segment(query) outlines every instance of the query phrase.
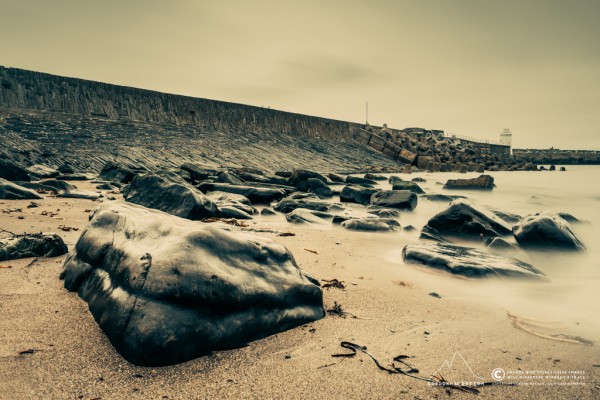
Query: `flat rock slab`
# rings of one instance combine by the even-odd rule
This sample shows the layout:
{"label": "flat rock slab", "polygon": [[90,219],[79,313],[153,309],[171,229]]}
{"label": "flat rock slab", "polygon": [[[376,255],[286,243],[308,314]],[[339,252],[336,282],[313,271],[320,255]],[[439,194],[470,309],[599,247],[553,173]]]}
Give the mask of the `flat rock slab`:
{"label": "flat rock slab", "polygon": [[274,210],[285,213],[288,213],[298,208],[302,208],[325,212],[328,211],[332,203],[327,202],[312,198],[297,199],[289,198],[284,198],[278,203],[274,206]]}
{"label": "flat rock slab", "polygon": [[71,198],[80,199],[95,200],[99,199],[101,196],[100,194],[92,191],[73,189],[75,190],[70,190],[63,193],[57,194],[56,197],[63,198]]}
{"label": "flat rock slab", "polygon": [[34,190],[21,186],[7,180],[0,178],[0,199],[11,200],[34,199],[42,199],[43,197]]}
{"label": "flat rock slab", "polygon": [[421,196],[419,196],[427,200],[432,201],[443,202],[447,202],[449,203],[459,198],[467,198],[464,196],[456,195],[434,194],[425,194]]}
{"label": "flat rock slab", "polygon": [[532,265],[516,259],[489,253],[479,249],[440,243],[421,243],[419,244],[411,244],[404,247],[402,255],[405,262],[410,263],[420,264],[454,274],[474,278],[503,277],[545,279],[544,274]]}
{"label": "flat rock slab", "polygon": [[286,219],[288,222],[298,224],[302,223],[325,224],[330,224],[334,216],[330,213],[324,212],[303,208],[297,208],[292,211],[286,215]]}
{"label": "flat rock slab", "polygon": [[518,224],[513,227],[513,233],[520,246],[527,249],[552,250],[581,251],[585,250],[585,246],[572,230],[570,224],[562,217],[558,214],[547,212],[526,216]]}
{"label": "flat rock slab", "polygon": [[250,200],[252,204],[269,204],[273,201],[279,201],[286,195],[286,191],[278,188],[253,187],[245,185],[234,185],[223,183],[202,182],[198,187],[198,189],[205,193],[211,191],[219,191],[229,193],[242,195]]}
{"label": "flat rock slab", "polygon": [[343,222],[340,224],[345,228],[351,230],[370,232],[383,232],[399,230],[401,225],[395,220],[390,218],[365,218],[363,219],[350,219]]}
{"label": "flat rock slab", "polygon": [[55,234],[47,233],[41,233],[39,234],[32,234],[18,235],[10,238],[0,239],[0,261],[18,259],[32,257],[53,257],[65,254],[69,251],[61,237]]}
{"label": "flat rock slab", "polygon": [[446,189],[454,189],[477,190],[492,190],[494,187],[494,178],[489,175],[480,175],[479,177],[470,179],[451,179],[447,181],[443,188]]}
{"label": "flat rock slab", "polygon": [[186,220],[159,211],[121,202],[115,202],[98,207],[66,262],[63,274],[67,290],[76,291],[88,303],[91,313],[118,352],[132,363],[147,366],[156,366],[180,363],[214,351],[242,346],[251,341],[324,317],[321,288],[315,280],[305,275],[298,267],[291,253],[283,246],[269,239],[250,233],[235,231],[229,232],[212,225]]}

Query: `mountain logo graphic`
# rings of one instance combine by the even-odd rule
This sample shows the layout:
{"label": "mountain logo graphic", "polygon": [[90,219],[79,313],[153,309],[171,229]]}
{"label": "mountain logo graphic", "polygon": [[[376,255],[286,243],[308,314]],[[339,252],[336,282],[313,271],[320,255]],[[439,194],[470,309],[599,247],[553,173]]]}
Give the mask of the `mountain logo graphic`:
{"label": "mountain logo graphic", "polygon": [[[431,376],[434,377],[443,377],[449,381],[460,381],[478,379],[476,380],[484,381],[485,379],[475,373],[469,364],[459,351],[455,351],[450,360],[445,360],[442,364]],[[466,376],[457,377],[460,379],[453,379],[452,375],[458,372]],[[448,376],[452,379],[447,379]]]}

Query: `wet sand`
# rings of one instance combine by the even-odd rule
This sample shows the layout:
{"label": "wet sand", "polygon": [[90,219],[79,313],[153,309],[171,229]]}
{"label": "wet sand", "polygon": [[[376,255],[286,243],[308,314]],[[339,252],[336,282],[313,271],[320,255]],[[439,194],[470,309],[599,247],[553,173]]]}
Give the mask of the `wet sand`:
{"label": "wet sand", "polygon": [[[407,361],[419,369],[419,376],[428,377],[457,355],[462,356],[466,364],[457,356],[453,367],[439,372],[448,380],[491,380],[491,371],[499,367],[507,371],[583,371],[586,384],[582,386],[493,386],[480,388],[479,397],[494,399],[525,398],[537,399],[600,398],[599,347],[546,339],[516,328],[508,317],[507,310],[495,303],[460,295],[459,279],[404,264],[398,258],[403,245],[418,238],[418,231],[381,234],[348,231],[338,227],[319,229],[309,226],[288,224],[282,214],[249,222],[250,228],[263,228],[296,234],[275,239],[289,248],[304,271],[319,280],[336,278],[346,284],[346,289],[324,289],[325,308],[330,309],[337,301],[349,315],[344,318],[332,315],[316,322],[253,342],[244,348],[219,352],[178,365],[158,368],[137,367],[128,363],[114,350],[88,310],[87,304],[74,293],[67,292],[59,278],[64,258],[28,259],[1,262],[0,280],[0,398],[88,399],[289,398],[309,399],[388,398],[424,399],[437,398],[472,398],[472,394],[432,386],[412,378],[379,370],[369,357],[363,354],[350,358],[336,358],[331,355],[348,351],[339,346],[343,340],[369,347],[368,351],[385,365],[399,354],[411,356]],[[94,201],[46,197],[37,208],[27,209],[28,201],[0,201],[0,209],[22,208],[22,213],[0,213],[1,228],[15,233],[49,231],[60,233],[71,250],[86,224],[89,211],[100,203]],[[95,187],[88,182],[74,182],[81,190]],[[58,211],[54,217],[40,215],[42,211]],[[79,228],[66,232],[58,229],[59,225]],[[429,292],[438,292],[443,298],[431,297]]]}

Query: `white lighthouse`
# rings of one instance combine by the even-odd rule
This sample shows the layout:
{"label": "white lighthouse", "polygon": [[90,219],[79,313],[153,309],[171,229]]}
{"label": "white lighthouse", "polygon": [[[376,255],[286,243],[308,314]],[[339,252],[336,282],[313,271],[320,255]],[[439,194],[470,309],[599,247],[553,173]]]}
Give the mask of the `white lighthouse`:
{"label": "white lighthouse", "polygon": [[511,147],[512,138],[512,134],[508,128],[505,128],[500,134],[500,144],[503,145]]}

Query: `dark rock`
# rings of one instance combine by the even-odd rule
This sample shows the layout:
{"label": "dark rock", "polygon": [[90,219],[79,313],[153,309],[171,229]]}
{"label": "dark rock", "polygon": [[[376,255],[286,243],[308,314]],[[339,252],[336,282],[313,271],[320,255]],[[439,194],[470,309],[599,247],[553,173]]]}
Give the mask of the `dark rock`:
{"label": "dark rock", "polygon": [[443,238],[439,232],[433,228],[430,228],[432,227],[426,225],[422,229],[420,233],[419,239],[428,240],[440,243],[450,243],[450,242]]}
{"label": "dark rock", "polygon": [[277,201],[282,199],[286,193],[284,189],[255,187],[244,185],[233,185],[222,183],[203,182],[197,187],[204,193],[211,191],[220,191],[228,193],[239,194],[244,196],[250,200],[252,204],[269,204],[273,201]]}
{"label": "dark rock", "polygon": [[468,200],[459,199],[451,203],[450,207],[434,216],[428,221],[427,226],[434,229],[440,236],[459,237],[472,240],[478,240],[485,239],[496,236],[506,236],[510,234],[511,230],[504,222],[494,215],[486,210],[475,208]]}
{"label": "dark rock", "polygon": [[307,180],[308,186],[308,191],[316,194],[322,198],[329,198],[333,196],[333,190],[327,186],[324,182],[316,178],[310,178]]}
{"label": "dark rock", "polygon": [[352,184],[364,186],[374,186],[378,183],[376,181],[359,177],[351,176],[347,176],[345,180],[347,184]]}
{"label": "dark rock", "polygon": [[33,234],[17,235],[10,238],[0,239],[0,261],[18,259],[32,257],[53,257],[62,255],[68,252],[67,247],[59,235],[53,234],[40,234]]}
{"label": "dark rock", "polygon": [[216,351],[243,346],[251,341],[322,318],[324,314],[321,289],[315,280],[303,274],[286,248],[266,238],[243,232],[228,232],[214,225],[188,221],[164,213],[125,203],[111,203],[101,207],[93,213],[91,220],[66,261],[63,275],[67,290],[75,291],[88,303],[91,313],[118,352],[132,363],[145,366],[159,366],[179,363]]}
{"label": "dark rock", "polygon": [[558,214],[561,218],[570,223],[580,223],[585,222],[581,220],[572,215],[573,214],[563,212],[559,212]]}
{"label": "dark rock", "polygon": [[446,189],[451,189],[488,190],[492,190],[494,187],[494,178],[489,175],[480,175],[479,177],[470,179],[451,179],[447,181],[443,188]]}
{"label": "dark rock", "polygon": [[414,231],[416,228],[414,226],[410,225],[407,225],[403,227],[403,230],[408,231]]}
{"label": "dark rock", "polygon": [[451,202],[454,200],[461,198],[466,198],[465,196],[457,195],[434,194],[433,194],[425,194],[419,197],[426,199],[430,201],[447,202]]}
{"label": "dark rock", "polygon": [[371,204],[379,206],[407,210],[413,210],[417,206],[418,198],[416,194],[407,190],[385,190],[374,193],[371,198]]}
{"label": "dark rock", "polygon": [[350,219],[343,222],[340,224],[345,228],[350,230],[363,231],[391,231],[400,229],[400,224],[396,220],[392,219],[384,218],[366,218],[364,219]]}
{"label": "dark rock", "polygon": [[548,213],[538,213],[525,217],[518,224],[513,227],[513,233],[517,241],[522,248],[531,249],[537,249],[581,251],[585,250],[585,246],[577,237],[571,229],[569,223],[557,214]]}
{"label": "dark rock", "polygon": [[216,182],[237,185],[242,185],[245,183],[244,182],[241,178],[234,174],[230,172],[219,172],[217,175]]}
{"label": "dark rock", "polygon": [[32,189],[36,190],[55,191],[68,191],[77,189],[77,187],[66,182],[67,181],[55,180],[47,180],[39,182],[18,182],[19,185]]}
{"label": "dark rock", "polygon": [[255,175],[261,175],[261,176],[265,175],[265,171],[256,168],[248,167],[243,167],[241,168],[237,168],[233,169],[234,173],[238,175],[239,177],[239,175],[247,173]]}
{"label": "dark rock", "polygon": [[549,167],[549,171],[554,171],[556,170],[556,166],[554,165],[552,165]]}
{"label": "dark rock", "polygon": [[423,178],[419,177],[416,177],[411,180],[413,182],[425,182],[427,181]]}
{"label": "dark rock", "polygon": [[327,176],[332,182],[339,183],[343,183],[345,182],[345,178],[337,174],[332,173],[328,173]]}
{"label": "dark rock", "polygon": [[56,177],[56,180],[69,181],[84,181],[93,179],[94,177],[90,175],[84,174],[68,174],[64,175],[60,175]]}
{"label": "dark rock", "polygon": [[42,199],[43,197],[34,190],[21,186],[0,177],[0,199],[11,200],[34,199]]}
{"label": "dark rock", "polygon": [[566,168],[563,166],[561,166],[560,169],[560,171],[566,171]]}
{"label": "dark rock", "polygon": [[100,190],[104,190],[111,191],[117,189],[117,187],[109,183],[103,183],[96,186],[96,189]]}
{"label": "dark rock", "polygon": [[340,194],[340,200],[343,202],[359,203],[360,204],[367,205],[371,203],[371,196],[375,193],[379,192],[379,189],[365,187],[357,185],[346,185]]}
{"label": "dark rock", "polygon": [[118,165],[112,162],[107,162],[99,173],[99,177],[109,181],[113,181],[127,184],[131,182],[135,175],[134,171],[126,166]]}
{"label": "dark rock", "polygon": [[516,259],[488,253],[479,249],[439,243],[434,244],[418,243],[405,246],[402,253],[404,261],[408,263],[415,263],[442,270],[450,273],[474,278],[495,277],[506,277],[544,279],[544,274],[532,265]]}
{"label": "dark rock", "polygon": [[291,212],[286,215],[286,219],[288,222],[297,224],[302,223],[315,223],[320,224],[329,223],[326,220],[332,221],[330,220],[334,218],[332,214],[320,211],[312,210],[304,208],[297,208]]}
{"label": "dark rock", "polygon": [[191,175],[192,181],[197,182],[203,181],[207,179],[211,176],[215,176],[217,172],[213,167],[205,166],[191,163],[187,163],[180,166],[180,169],[187,171]]}
{"label": "dark rock", "polygon": [[103,196],[99,194],[91,191],[74,189],[75,190],[69,190],[62,193],[58,193],[55,197],[62,198],[85,199],[88,200],[96,200]]}
{"label": "dark rock", "polygon": [[27,170],[14,163],[4,159],[0,159],[0,178],[10,181],[31,181],[31,178]]}
{"label": "dark rock", "polygon": [[224,218],[247,219],[245,220],[253,219],[252,215],[237,207],[229,205],[218,206],[218,212],[217,214],[219,218]]}
{"label": "dark rock", "polygon": [[55,169],[45,165],[40,164],[36,164],[31,166],[27,168],[27,170],[31,177],[37,179],[36,180],[53,178],[59,175],[61,173]]}
{"label": "dark rock", "polygon": [[290,171],[277,171],[276,170],[275,175],[285,178],[290,178],[292,176],[292,172]]}
{"label": "dark rock", "polygon": [[305,170],[299,169],[301,170],[293,170],[292,175],[288,180],[288,184],[297,188],[302,191],[306,191],[309,189],[308,182],[308,178],[313,178],[318,179],[327,184],[327,178],[321,174],[314,171],[309,170]]}
{"label": "dark rock", "polygon": [[388,179],[384,176],[370,173],[366,173],[364,176],[365,179],[367,179],[375,181],[384,181]]}
{"label": "dark rock", "polygon": [[309,197],[310,198],[302,198],[298,199],[286,198],[281,200],[274,208],[275,210],[286,214],[298,208],[303,208],[312,210],[325,212],[329,210],[331,203],[325,202],[318,199],[313,198]]}
{"label": "dark rock", "polygon": [[520,215],[501,210],[489,207],[488,207],[492,213],[504,221],[510,223],[515,223],[521,220],[522,217]]}
{"label": "dark rock", "polygon": [[381,218],[392,218],[397,217],[401,214],[396,209],[384,208],[378,207],[380,206],[369,206],[367,212],[371,214],[375,215]]}
{"label": "dark rock", "polygon": [[515,243],[512,243],[503,238],[495,237],[488,240],[488,244],[487,249],[491,252],[499,255],[512,257],[524,260],[526,260],[529,258],[525,252]]}
{"label": "dark rock", "polygon": [[175,182],[162,175],[154,173],[137,174],[132,181],[123,191],[124,197],[126,201],[147,207],[157,209],[184,218],[196,220],[216,216],[218,211],[217,206],[210,200],[192,186],[181,180],[181,182]]}
{"label": "dark rock", "polygon": [[[239,178],[245,182],[271,183],[269,179],[265,176],[263,175],[253,174],[248,172],[240,171],[237,175]],[[288,180],[283,178],[278,178],[282,181],[279,183],[284,184],[284,185],[288,183]]]}
{"label": "dark rock", "polygon": [[390,183],[392,185],[397,182],[404,182],[405,180],[397,176],[393,175],[388,178],[388,183]]}
{"label": "dark rock", "polygon": [[257,211],[251,206],[251,202],[246,197],[239,195],[221,192],[210,192],[205,196],[218,206],[218,216],[224,218],[252,219],[252,215]]}
{"label": "dark rock", "polygon": [[58,169],[58,171],[62,174],[74,174],[75,172],[73,168],[70,164],[62,164]]}
{"label": "dark rock", "polygon": [[407,190],[417,194],[423,194],[425,193],[422,189],[417,183],[410,181],[401,181],[399,182],[394,182],[392,188],[392,190]]}
{"label": "dark rock", "polygon": [[268,207],[264,207],[260,212],[260,214],[264,216],[269,215],[274,215],[277,213],[274,210]]}

